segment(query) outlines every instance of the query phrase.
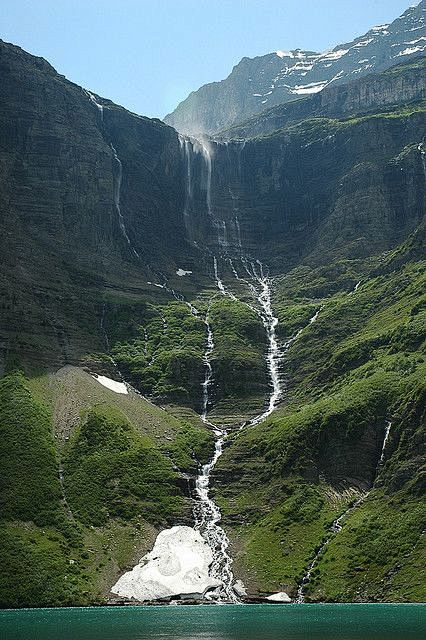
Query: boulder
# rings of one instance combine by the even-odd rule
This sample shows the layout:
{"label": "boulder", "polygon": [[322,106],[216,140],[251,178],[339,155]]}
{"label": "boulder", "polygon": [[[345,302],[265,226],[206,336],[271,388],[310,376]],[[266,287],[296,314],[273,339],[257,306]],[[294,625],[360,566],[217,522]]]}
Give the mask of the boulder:
{"label": "boulder", "polygon": [[284,592],[280,592],[276,593],[269,596],[265,599],[272,602],[289,603],[292,601],[288,594]]}

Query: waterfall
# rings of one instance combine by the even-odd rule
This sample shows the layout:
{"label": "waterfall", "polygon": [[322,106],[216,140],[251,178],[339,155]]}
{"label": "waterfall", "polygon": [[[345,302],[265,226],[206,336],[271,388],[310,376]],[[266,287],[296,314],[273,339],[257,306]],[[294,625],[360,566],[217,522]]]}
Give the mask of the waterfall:
{"label": "waterfall", "polygon": [[236,302],[239,302],[238,298],[224,286],[223,282],[220,278],[218,272],[218,265],[216,256],[213,256],[213,263],[215,283],[219,290],[221,294],[231,299]]}
{"label": "waterfall", "polygon": [[231,568],[232,560],[227,551],[230,542],[225,532],[219,525],[221,518],[221,513],[219,508],[209,496],[210,475],[223,451],[223,445],[228,432],[218,428],[207,420],[207,413],[210,401],[210,390],[213,373],[211,362],[211,356],[214,350],[214,344],[213,333],[209,322],[210,304],[204,320],[207,332],[207,342],[203,360],[205,367],[205,376],[202,386],[203,391],[201,420],[206,424],[213,427],[216,438],[213,458],[207,464],[203,465],[199,474],[196,479],[195,489],[198,500],[194,506],[195,529],[198,529],[210,547],[213,553],[213,561],[209,573],[212,578],[216,578],[222,581],[223,587],[219,588],[210,598],[216,597],[220,601],[223,597],[227,600],[236,603],[238,599],[232,587],[233,575]]}
{"label": "waterfall", "polygon": [[186,199],[184,211],[184,217],[189,217],[193,196],[192,175],[191,162],[193,153],[201,155],[203,159],[205,170],[205,194],[207,215],[215,231],[219,247],[225,252],[228,246],[228,232],[226,222],[218,218],[212,203],[212,179],[214,148],[211,143],[207,138],[201,137],[200,139],[188,138],[179,134],[180,146],[183,152],[186,166]]}
{"label": "waterfall", "polygon": [[188,221],[192,207],[193,194],[191,160],[191,151],[192,147],[190,141],[185,137],[180,134],[178,134],[180,148],[183,153],[186,170],[186,186],[185,201],[183,213],[186,228],[189,231]]}
{"label": "waterfall", "polygon": [[279,373],[279,363],[280,353],[276,333],[276,328],[278,324],[278,319],[273,313],[272,308],[270,282],[268,276],[264,274],[262,262],[258,261],[259,274],[252,263],[252,273],[260,288],[260,292],[258,298],[262,311],[261,315],[267,336],[269,344],[267,356],[267,364],[272,385],[272,392],[269,399],[269,405],[266,411],[258,418],[259,422],[269,416],[275,408],[282,395],[282,390]]}
{"label": "waterfall", "polygon": [[370,490],[364,493],[347,509],[336,519],[335,519],[330,527],[328,535],[316,553],[312,561],[308,566],[306,571],[299,586],[297,594],[296,603],[305,603],[305,596],[304,594],[306,585],[310,582],[313,570],[324,551],[327,546],[336,535],[342,530],[344,522],[352,512],[362,505],[367,498],[374,487],[374,483],[384,461],[386,447],[392,423],[386,420],[386,425],[385,432],[382,444],[380,457],[376,469],[376,477]]}
{"label": "waterfall", "polygon": [[[239,217],[239,208],[235,205],[240,196],[236,196],[230,184],[228,189],[232,204],[233,223],[235,228],[235,234],[237,247],[240,255],[243,256],[243,250],[240,224]],[[243,144],[238,146],[237,159],[237,175],[239,183],[241,184],[242,171],[241,168],[241,154],[243,147],[244,149],[245,141]],[[226,142],[228,162],[230,176],[232,174],[233,164],[231,160],[230,147]]]}
{"label": "waterfall", "polygon": [[[232,586],[233,581],[232,560],[227,551],[229,544],[229,540],[225,532],[219,525],[221,518],[221,513],[219,508],[209,496],[210,480],[211,473],[223,452],[224,441],[228,434],[226,430],[220,429],[208,420],[207,414],[210,402],[210,391],[213,374],[211,362],[211,357],[215,347],[213,333],[209,320],[210,308],[210,303],[203,321],[206,328],[206,347],[203,357],[203,362],[205,369],[204,380],[202,384],[202,410],[200,415],[201,419],[207,426],[211,427],[216,438],[214,455],[210,461],[201,467],[200,472],[196,477],[195,488],[197,499],[194,503],[194,512],[195,529],[199,530],[202,536],[212,550],[213,562],[209,570],[209,575],[221,581],[224,586],[218,587],[211,595],[207,594],[206,598],[235,603],[240,602]],[[165,282],[161,287],[170,293],[177,300],[186,304],[191,314],[198,318],[202,317],[199,310]]]}
{"label": "waterfall", "polygon": [[426,155],[425,144],[423,140],[417,147],[419,152],[420,152],[423,170],[424,177],[426,182]]}
{"label": "waterfall", "polygon": [[[236,279],[245,283],[249,288],[258,304],[258,308],[248,303],[244,303],[259,316],[265,329],[268,341],[268,350],[266,358],[267,366],[271,382],[271,391],[267,408],[263,413],[257,416],[249,422],[250,426],[256,425],[263,421],[273,412],[282,396],[282,386],[279,371],[279,367],[282,356],[288,349],[299,334],[284,344],[284,352],[280,350],[276,333],[276,328],[278,324],[278,318],[273,314],[272,307],[270,281],[269,276],[265,274],[263,264],[257,259],[258,272],[253,262],[249,263],[247,259],[241,258],[242,265],[250,278],[254,283],[239,277],[232,260],[228,259],[233,274]],[[238,300],[234,295],[225,288],[218,275],[217,261],[214,257],[215,279],[218,287],[223,295],[227,295],[233,299]]]}
{"label": "waterfall", "polygon": [[[124,218],[121,211],[121,206],[120,202],[123,171],[121,161],[113,144],[109,141],[109,145],[111,149],[116,170],[114,173],[114,191],[113,195],[115,208],[117,213],[119,226],[122,234],[133,254],[139,259],[141,258],[135,248],[133,247],[127,232]],[[104,120],[104,106],[97,102],[96,97],[92,93],[87,90],[83,89],[85,94],[96,108],[100,117],[102,124]]]}
{"label": "waterfall", "polygon": [[358,281],[355,286],[353,290],[349,292],[349,295],[351,295],[355,294],[358,290],[360,286],[362,281]]}
{"label": "waterfall", "polygon": [[390,421],[387,421],[386,424],[385,434],[381,452],[381,454],[378,465],[378,470],[383,465],[385,457],[385,451],[388,440],[389,437],[392,424]]}
{"label": "waterfall", "polygon": [[207,414],[209,403],[209,391],[213,374],[213,372],[210,359],[214,349],[214,344],[213,335],[209,321],[210,305],[204,319],[204,323],[206,327],[207,335],[207,346],[203,358],[203,362],[205,366],[205,377],[202,386],[203,395],[202,396],[202,409],[201,418],[203,422],[207,424]]}
{"label": "waterfall", "polygon": [[100,118],[100,119],[103,123],[104,110],[104,106],[99,103],[98,103],[94,94],[87,90],[83,89],[83,90],[86,95],[94,105],[98,111]]}
{"label": "waterfall", "polygon": [[115,148],[111,142],[110,147],[113,153],[113,157],[117,168],[114,189],[114,202],[118,216],[119,226],[123,236],[125,239],[129,247],[137,258],[140,259],[139,255],[135,248],[133,247],[127,232],[124,219],[121,210],[120,202],[122,179],[122,165],[121,161],[118,156]]}
{"label": "waterfall", "polygon": [[196,480],[196,492],[198,500],[194,507],[195,525],[209,545],[213,552],[213,561],[209,573],[212,578],[217,578],[223,582],[223,587],[219,588],[217,592],[207,597],[211,599],[215,598],[236,603],[238,599],[232,587],[233,580],[232,565],[232,560],[227,551],[229,544],[229,540],[225,532],[219,525],[221,514],[219,507],[209,497],[209,485],[211,472],[222,454],[226,432],[215,428],[216,441],[215,446],[215,452],[211,461],[203,466]]}

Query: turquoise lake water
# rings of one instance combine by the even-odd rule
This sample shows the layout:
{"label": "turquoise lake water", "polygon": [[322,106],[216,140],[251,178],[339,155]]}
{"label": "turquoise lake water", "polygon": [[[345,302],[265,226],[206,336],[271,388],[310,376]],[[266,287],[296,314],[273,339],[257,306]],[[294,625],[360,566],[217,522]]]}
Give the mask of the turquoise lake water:
{"label": "turquoise lake water", "polygon": [[426,605],[362,605],[345,604],[341,605],[232,605],[142,607],[118,607],[6,610],[0,612],[0,640],[144,640],[148,639],[175,640],[335,640],[405,640],[426,638]]}

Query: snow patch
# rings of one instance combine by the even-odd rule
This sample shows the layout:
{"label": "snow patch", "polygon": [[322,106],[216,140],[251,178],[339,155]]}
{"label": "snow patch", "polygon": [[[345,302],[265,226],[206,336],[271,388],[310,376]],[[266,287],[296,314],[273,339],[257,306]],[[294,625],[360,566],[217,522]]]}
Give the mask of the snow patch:
{"label": "snow patch", "polygon": [[349,49],[338,49],[340,50],[332,51],[325,53],[322,57],[321,55],[320,61],[325,60],[337,60],[339,59],[348,53]]}
{"label": "snow patch", "polygon": [[166,599],[178,596],[189,598],[202,598],[207,591],[222,586],[222,581],[209,577],[209,568],[213,560],[212,551],[199,532],[189,526],[175,526],[159,533],[152,551],[145,555],[133,569],[121,576],[115,585],[111,588],[111,592],[126,599],[134,599],[139,602]]}
{"label": "snow patch", "polygon": [[392,57],[398,57],[408,55],[410,55],[417,52],[423,51],[426,49],[426,45],[422,46],[407,48],[399,53],[395,56]]}
{"label": "snow patch", "polygon": [[276,54],[279,58],[283,58],[287,57],[293,59],[298,59],[305,58],[306,56],[302,51],[298,50],[290,51],[286,51],[278,50],[277,49]]}
{"label": "snow patch", "polygon": [[375,38],[370,38],[363,41],[359,42],[355,45],[354,44],[354,48],[366,46],[375,40],[373,39]]}
{"label": "snow patch", "polygon": [[312,83],[305,85],[297,85],[291,89],[291,93],[299,95],[304,95],[316,93],[321,91],[328,83],[327,81],[324,82]]}
{"label": "snow patch", "polygon": [[385,25],[380,25],[372,27],[371,30],[372,31],[378,32],[382,31],[386,31],[390,25],[391,24],[383,24]]}
{"label": "snow patch", "polygon": [[126,384],[121,382],[118,382],[105,376],[95,374],[91,376],[105,387],[117,393],[122,394],[128,394],[128,390]]}
{"label": "snow patch", "polygon": [[179,268],[176,272],[177,275],[181,277],[188,275],[191,275],[193,272],[190,270],[186,270]]}

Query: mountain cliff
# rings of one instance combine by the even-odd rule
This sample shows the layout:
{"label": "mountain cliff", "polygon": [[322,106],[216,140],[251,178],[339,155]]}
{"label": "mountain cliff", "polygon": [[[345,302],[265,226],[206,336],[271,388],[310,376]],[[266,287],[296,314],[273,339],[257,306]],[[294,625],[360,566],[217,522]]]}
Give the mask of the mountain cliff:
{"label": "mountain cliff", "polygon": [[[1,478],[1,564],[0,599],[2,606],[39,606],[107,602],[113,583],[151,547],[157,533],[169,525],[193,523],[194,485],[200,465],[212,459],[216,427],[226,434],[222,455],[213,472],[213,496],[222,511],[236,578],[242,578],[252,599],[280,590],[312,600],[365,600],[420,601],[424,598],[421,567],[424,521],[422,474],[424,423],[424,216],[426,192],[424,63],[416,58],[371,79],[331,89],[306,101],[283,107],[247,124],[237,137],[225,141],[184,137],[165,123],[136,115],[67,81],[45,61],[1,41],[0,137],[1,281],[0,334],[2,378],[0,382]],[[333,523],[343,517],[341,531]]]}
{"label": "mountain cliff", "polygon": [[303,96],[317,93],[330,86],[340,85],[378,71],[382,71],[400,62],[408,60],[426,50],[426,0],[422,0],[419,4],[408,9],[405,13],[390,24],[374,27],[365,34],[348,43],[344,43],[325,53],[298,50],[290,51],[279,51],[252,59],[244,57],[225,80],[205,85],[193,92],[170,114],[165,117],[164,121],[182,133],[190,135],[212,134],[236,124],[273,106],[299,99]]}

